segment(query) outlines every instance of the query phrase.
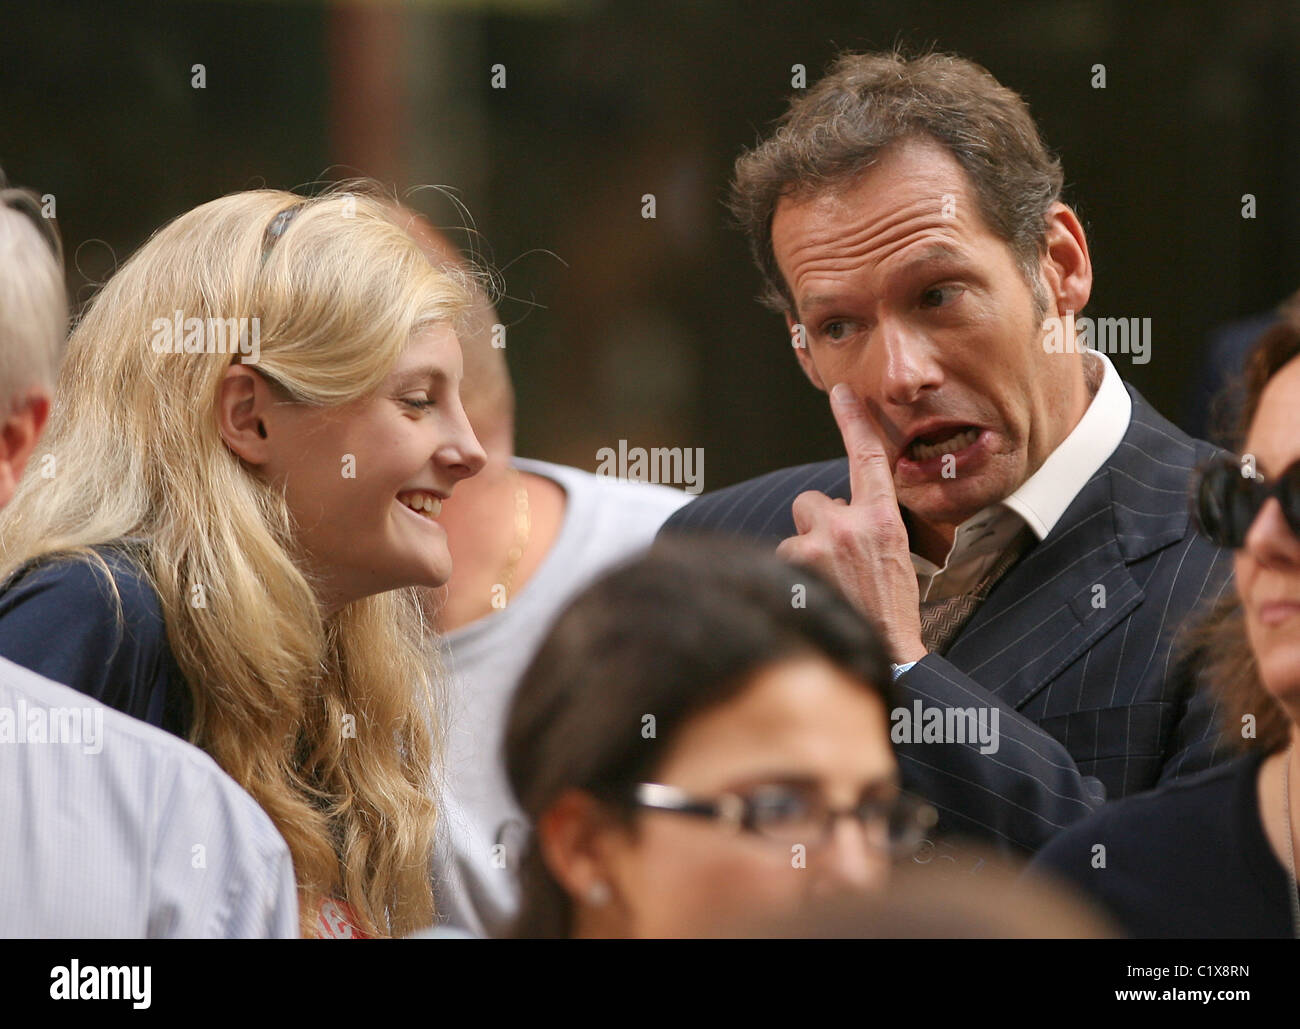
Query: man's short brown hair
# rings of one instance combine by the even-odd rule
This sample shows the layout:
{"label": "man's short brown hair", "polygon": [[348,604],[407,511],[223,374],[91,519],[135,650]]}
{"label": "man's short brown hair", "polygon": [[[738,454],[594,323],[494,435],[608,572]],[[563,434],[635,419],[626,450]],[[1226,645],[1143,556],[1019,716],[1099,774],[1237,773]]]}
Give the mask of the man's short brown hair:
{"label": "man's short brown hair", "polygon": [[977,64],[953,55],[930,53],[911,58],[897,52],[840,55],[826,76],[790,104],[771,136],[736,160],[730,207],[748,237],[752,253],[765,279],[761,302],[779,312],[795,311],[794,301],[776,263],[771,236],[772,216],[781,197],[805,198],[848,184],[877,160],[887,146],[907,138],[931,138],[947,148],[970,177],[981,216],[998,236],[1007,241],[1026,279],[1039,295],[1037,261],[1045,250],[1047,209],[1059,199],[1064,178],[1059,161],[1048,152],[1024,101]]}

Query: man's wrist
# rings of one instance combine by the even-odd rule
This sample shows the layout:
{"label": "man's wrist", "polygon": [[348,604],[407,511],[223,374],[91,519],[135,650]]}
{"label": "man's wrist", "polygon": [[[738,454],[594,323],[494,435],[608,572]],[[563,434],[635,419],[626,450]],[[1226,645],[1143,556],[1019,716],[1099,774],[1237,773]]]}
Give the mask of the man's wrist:
{"label": "man's wrist", "polygon": [[896,645],[892,647],[893,652],[897,664],[914,664],[927,656],[928,650],[922,640],[918,639],[902,645]]}

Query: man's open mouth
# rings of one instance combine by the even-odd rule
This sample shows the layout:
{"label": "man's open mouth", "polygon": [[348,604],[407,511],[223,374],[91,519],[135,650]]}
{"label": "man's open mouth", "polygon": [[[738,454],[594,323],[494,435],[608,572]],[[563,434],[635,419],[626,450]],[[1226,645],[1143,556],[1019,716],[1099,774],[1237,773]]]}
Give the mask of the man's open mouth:
{"label": "man's open mouth", "polygon": [[915,462],[922,462],[960,451],[972,445],[979,437],[981,430],[974,426],[951,426],[918,436],[905,448],[904,455]]}

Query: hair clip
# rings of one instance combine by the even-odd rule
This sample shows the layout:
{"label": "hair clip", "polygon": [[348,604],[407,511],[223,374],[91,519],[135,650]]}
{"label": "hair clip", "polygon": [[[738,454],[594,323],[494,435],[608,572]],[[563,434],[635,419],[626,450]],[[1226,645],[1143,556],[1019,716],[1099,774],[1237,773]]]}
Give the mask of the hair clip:
{"label": "hair clip", "polygon": [[302,208],[306,202],[301,201],[277,213],[268,226],[264,235],[264,245],[262,254],[261,265],[264,266],[271,250],[279,239],[283,235],[292,219]]}

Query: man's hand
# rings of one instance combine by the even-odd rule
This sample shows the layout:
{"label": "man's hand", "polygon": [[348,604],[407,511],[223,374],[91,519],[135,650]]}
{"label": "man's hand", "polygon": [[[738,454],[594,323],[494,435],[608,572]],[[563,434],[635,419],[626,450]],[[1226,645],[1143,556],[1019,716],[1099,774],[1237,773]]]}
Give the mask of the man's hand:
{"label": "man's hand", "polygon": [[921,638],[918,589],[906,530],[894,490],[892,474],[882,436],[864,406],[847,385],[839,384],[831,390],[831,407],[843,437],[850,473],[850,501],[834,500],[815,490],[802,493],[793,501],[792,512],[797,535],[784,540],[777,548],[777,555],[790,562],[813,567],[837,584],[843,593],[874,621],[884,636],[896,663],[917,661],[927,653]]}

